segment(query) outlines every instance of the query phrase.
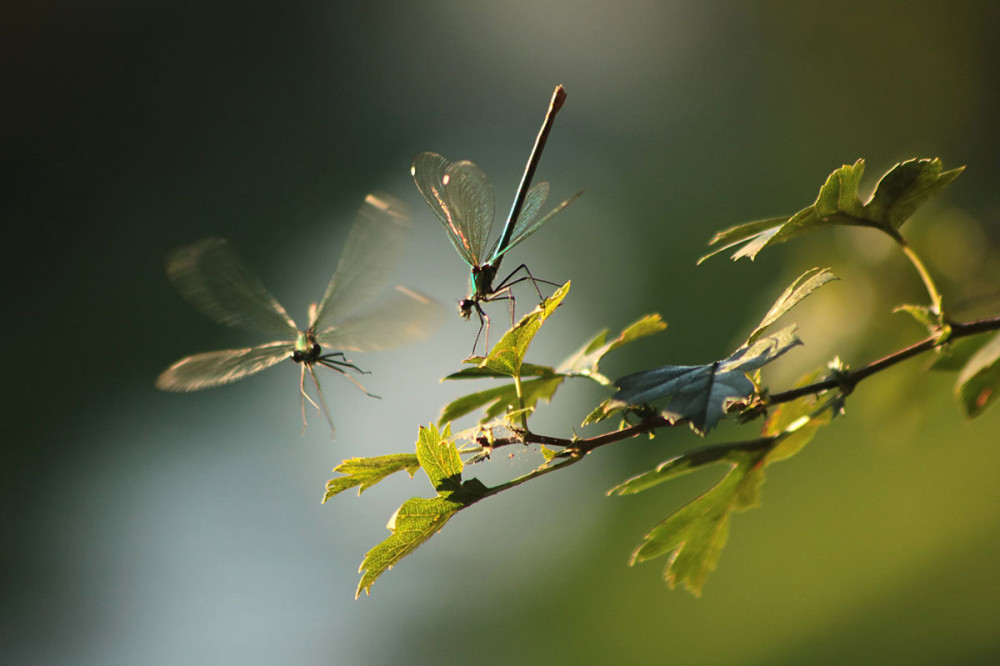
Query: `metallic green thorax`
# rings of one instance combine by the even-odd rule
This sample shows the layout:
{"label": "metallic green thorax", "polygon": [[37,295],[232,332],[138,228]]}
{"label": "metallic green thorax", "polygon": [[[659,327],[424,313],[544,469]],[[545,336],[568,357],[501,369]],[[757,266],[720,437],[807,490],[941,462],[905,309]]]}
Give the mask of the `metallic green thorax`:
{"label": "metallic green thorax", "polygon": [[466,319],[470,318],[474,309],[481,313],[478,303],[490,301],[495,296],[493,284],[498,268],[499,262],[473,267],[470,273],[470,296],[459,300],[459,314]]}
{"label": "metallic green thorax", "polygon": [[493,290],[493,284],[499,265],[499,261],[494,264],[489,264],[481,266],[476,266],[472,268],[470,274],[471,298],[475,300],[487,300],[488,295],[492,294]]}
{"label": "metallic green thorax", "polygon": [[296,340],[294,350],[291,357],[296,363],[305,363],[310,366],[317,361],[321,353],[321,346],[315,341],[315,336],[310,330],[304,333],[300,332]]}

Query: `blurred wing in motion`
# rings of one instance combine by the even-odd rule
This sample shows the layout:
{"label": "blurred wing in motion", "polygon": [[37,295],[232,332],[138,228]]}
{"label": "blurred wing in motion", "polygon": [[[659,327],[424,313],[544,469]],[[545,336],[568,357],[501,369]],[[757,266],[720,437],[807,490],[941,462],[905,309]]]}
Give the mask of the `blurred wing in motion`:
{"label": "blurred wing in motion", "polygon": [[241,327],[265,333],[277,339],[294,340],[298,333],[294,323],[283,308],[266,289],[261,281],[243,262],[226,240],[219,238],[208,238],[173,251],[167,261],[167,275],[181,295],[206,316],[224,325]]}
{"label": "blurred wing in motion", "polygon": [[257,373],[291,356],[293,347],[287,342],[276,342],[245,349],[236,349],[202,353],[186,357],[175,363],[159,376],[155,386],[161,390],[182,392],[193,391],[227,384]]}
{"label": "blurred wing in motion", "polygon": [[320,331],[331,326],[337,318],[343,318],[372,301],[379,295],[388,283],[393,269],[401,256],[408,220],[403,202],[389,195],[380,193],[368,195],[357,215],[350,231],[336,270],[317,308],[313,320],[308,324],[312,330]]}
{"label": "blurred wing in motion", "polygon": [[317,334],[317,343],[334,350],[357,351],[365,352],[395,348],[408,342],[425,338],[434,330],[443,317],[444,310],[439,303],[417,292],[398,286],[392,294],[379,301],[376,307]]}

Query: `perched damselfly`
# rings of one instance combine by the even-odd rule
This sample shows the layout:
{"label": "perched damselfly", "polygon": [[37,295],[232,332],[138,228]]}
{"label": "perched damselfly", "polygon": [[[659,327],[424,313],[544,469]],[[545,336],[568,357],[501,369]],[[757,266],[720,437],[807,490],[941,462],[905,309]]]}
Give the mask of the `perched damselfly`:
{"label": "perched damselfly", "polygon": [[[301,330],[225,239],[209,238],[175,250],[167,260],[167,274],[181,295],[206,316],[226,326],[236,326],[272,336],[274,341],[251,347],[201,353],[178,360],[158,377],[156,387],[169,391],[192,391],[226,384],[257,373],[288,358],[301,366],[299,387],[304,427],[306,422],[306,400],[323,413],[333,431],[333,422],[313,366],[320,365],[341,373],[368,395],[372,395],[348,371],[362,372],[344,353],[384,350],[428,335],[441,312],[437,302],[401,286],[375,302],[388,284],[392,269],[401,252],[407,220],[401,202],[385,194],[367,196],[349,233],[340,261],[319,303],[310,306],[308,328]],[[304,384],[306,371],[312,377],[319,404],[307,394]]]}
{"label": "perched damselfly", "polygon": [[[442,222],[454,248],[470,267],[470,294],[459,301],[459,313],[468,320],[474,310],[481,321],[473,352],[485,324],[487,348],[489,332],[489,318],[480,304],[496,300],[510,300],[512,324],[514,313],[514,298],[510,288],[525,279],[532,282],[541,300],[537,282],[549,282],[536,279],[523,263],[494,285],[504,254],[528,237],[581,194],[573,196],[539,219],[535,219],[549,194],[549,182],[531,183],[556,114],[564,103],[566,93],[561,85],[556,87],[541,129],[538,135],[504,227],[498,239],[491,245],[489,239],[494,218],[495,202],[493,187],[483,172],[471,161],[452,162],[434,152],[423,152],[417,155],[411,166],[411,174],[418,189],[431,209]],[[514,278],[522,270],[525,276]]]}

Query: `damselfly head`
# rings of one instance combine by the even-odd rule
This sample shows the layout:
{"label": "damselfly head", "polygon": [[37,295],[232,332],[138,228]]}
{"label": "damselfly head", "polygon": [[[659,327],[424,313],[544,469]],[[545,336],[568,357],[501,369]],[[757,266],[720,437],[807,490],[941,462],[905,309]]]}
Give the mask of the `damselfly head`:
{"label": "damselfly head", "polygon": [[321,348],[319,344],[313,341],[310,346],[303,350],[295,349],[292,353],[291,357],[294,362],[310,364],[314,363],[321,356]]}
{"label": "damselfly head", "polygon": [[470,319],[475,303],[474,299],[463,298],[458,301],[458,310],[460,315],[465,319]]}

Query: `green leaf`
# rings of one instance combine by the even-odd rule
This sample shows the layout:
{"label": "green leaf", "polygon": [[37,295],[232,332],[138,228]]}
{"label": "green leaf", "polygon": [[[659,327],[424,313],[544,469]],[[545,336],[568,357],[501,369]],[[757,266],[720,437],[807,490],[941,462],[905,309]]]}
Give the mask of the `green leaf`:
{"label": "green leaf", "polygon": [[386,526],[392,533],[389,537],[366,553],[359,570],[362,576],[357,589],[356,598],[363,592],[370,594],[371,587],[380,575],[397,564],[402,559],[443,528],[453,515],[467,505],[444,497],[436,497],[431,499],[421,498],[412,498],[406,501],[393,515]]}
{"label": "green leaf", "polygon": [[812,268],[801,275],[789,285],[773,305],[765,316],[748,338],[747,342],[752,343],[772,324],[814,291],[830,281],[839,280],[828,268]]}
{"label": "green leaf", "polygon": [[455,513],[485,497],[489,490],[475,478],[462,482],[461,475],[463,464],[455,446],[449,439],[451,434],[449,426],[440,432],[433,424],[419,429],[416,445],[418,460],[438,494],[434,499],[410,498],[390,518],[387,527],[392,534],[366,554],[358,571],[363,574],[356,593],[356,599],[363,590],[368,593],[376,579],[440,530]]}
{"label": "green leaf", "polygon": [[[709,258],[745,242],[747,243],[740,256],[749,256],[752,261],[756,255],[780,229],[783,224],[789,220],[789,216],[782,216],[763,219],[737,225],[721,232],[717,232],[709,242],[709,245],[721,245],[697,261],[699,265]],[[734,260],[739,257],[733,256]]]}
{"label": "green leaf", "polygon": [[[816,434],[820,427],[829,423],[834,416],[841,397],[838,393],[834,398],[821,398],[815,395],[808,395],[779,405],[772,409],[762,429],[762,436],[776,438],[775,445],[766,458],[768,464],[791,457],[800,451]],[[795,384],[795,389],[817,382],[827,368],[820,368],[804,376]]]}
{"label": "green leaf", "polygon": [[521,366],[528,347],[545,320],[552,314],[569,291],[571,282],[565,282],[550,298],[546,299],[517,323],[513,328],[506,332],[499,342],[495,345],[486,358],[480,363],[479,367],[510,377],[521,377]]}
{"label": "green leaf", "polygon": [[865,218],[898,230],[921,205],[948,185],[963,172],[963,167],[944,172],[942,161],[938,158],[932,159],[912,159],[896,165],[881,178],[869,202],[865,204]]}
{"label": "green leaf", "polygon": [[778,332],[742,346],[727,358],[710,364],[691,366],[668,366],[634,373],[620,379],[615,383],[619,390],[611,406],[647,404],[661,398],[669,398],[668,408],[663,414],[674,420],[687,419],[698,434],[705,434],[715,426],[733,402],[751,397],[756,388],[746,374],[774,360],[801,342],[794,333],[794,325]]}
{"label": "green leaf", "polygon": [[903,304],[893,308],[893,312],[902,312],[909,315],[932,334],[937,333],[944,324],[944,319],[942,313],[934,311],[929,306],[907,304]]}
{"label": "green leaf", "polygon": [[[509,374],[496,371],[490,368],[477,366],[475,367],[467,368],[444,377],[441,381],[469,379],[496,378],[510,378]],[[520,375],[522,378],[531,376],[540,377],[553,376],[557,372],[552,368],[547,366],[543,366],[527,363],[522,363],[520,367],[521,371]],[[481,363],[484,357],[479,357]]]}
{"label": "green leaf", "polygon": [[703,257],[698,263],[713,255],[745,242],[744,247],[732,255],[733,261],[746,256],[752,260],[764,247],[784,242],[800,234],[837,223],[850,222],[850,217],[846,220],[832,217],[837,213],[858,214],[862,211],[858,197],[858,185],[864,172],[864,160],[859,159],[855,164],[843,166],[832,173],[822,187],[814,204],[789,217],[768,219],[738,226],[718,234],[710,241],[710,246],[724,241],[728,244]]}
{"label": "green leaf", "polygon": [[405,469],[412,477],[421,466],[415,454],[395,454],[382,456],[363,458],[355,457],[344,461],[332,470],[345,475],[328,481],[323,502],[344,491],[357,486],[359,495],[365,490],[392,474]]}
{"label": "green leaf", "polygon": [[432,424],[427,427],[420,426],[416,446],[416,454],[421,466],[427,475],[436,491],[440,494],[454,492],[460,487],[463,464],[454,443],[448,439],[451,435],[450,426],[445,427],[443,433],[438,431],[437,427]]}
{"label": "green leaf", "polygon": [[936,349],[939,355],[930,365],[929,369],[937,371],[961,371],[972,357],[988,340],[988,336],[981,334],[952,340]]}
{"label": "green leaf", "polygon": [[862,204],[859,197],[859,184],[865,168],[864,160],[858,160],[854,165],[844,165],[829,176],[813,204],[790,217],[770,218],[740,225],[716,234],[708,244],[721,246],[700,259],[699,263],[716,254],[743,245],[732,256],[733,261],[746,256],[752,260],[765,247],[784,242],[799,235],[835,224],[868,226],[882,229],[892,234],[925,202],[955,179],[965,167],[943,172],[940,159],[913,159],[896,165],[881,178],[870,200]]}
{"label": "green leaf", "polygon": [[974,354],[959,374],[955,389],[956,397],[963,409],[967,418],[974,418],[983,412],[985,408],[994,402],[1000,392],[1000,333],[993,337]]}
{"label": "green leaf", "polygon": [[609,398],[604,400],[587,415],[581,424],[582,427],[600,422],[608,418],[614,414],[622,411],[624,408],[619,402],[617,405],[613,404],[613,400]]}
{"label": "green leaf", "polygon": [[[628,343],[666,328],[658,314],[650,314],[643,317],[628,326],[611,341],[607,341],[608,330],[602,331],[562,363],[556,371],[550,367],[524,363],[520,365],[521,377],[531,376],[537,378],[522,382],[525,408],[534,408],[540,400],[550,401],[559,386],[567,377],[578,376],[587,377],[606,386],[611,382],[598,371],[598,363],[608,353]],[[482,407],[486,408],[481,424],[499,417],[518,404],[516,387],[513,383],[460,397],[445,406],[437,423],[442,425],[468,414]],[[480,359],[478,367],[464,369],[443,378],[449,380],[508,377],[508,367],[487,363],[488,359]]]}
{"label": "green leaf", "polygon": [[705,466],[724,462],[737,463],[748,455],[766,451],[773,447],[774,443],[766,439],[731,444],[724,444],[699,448],[668,460],[660,464],[654,469],[630,478],[607,491],[607,496],[615,495],[622,496],[635,494],[648,490],[665,482],[684,475]]}
{"label": "green leaf", "polygon": [[730,469],[720,482],[708,491],[676,512],[653,528],[632,555],[630,565],[670,554],[663,576],[671,588],[681,583],[694,594],[699,596],[709,572],[715,569],[721,551],[728,537],[730,517],[732,513],[759,505],[760,487],[764,479],[762,463],[764,452],[745,453],[738,462],[731,463]]}
{"label": "green leaf", "polygon": [[657,313],[646,315],[628,326],[610,342],[605,341],[609,332],[606,328],[599,333],[589,342],[568,358],[555,371],[567,375],[588,377],[603,385],[610,385],[611,381],[598,371],[598,364],[606,354],[626,344],[645,336],[665,330],[668,326]]}
{"label": "green leaf", "polygon": [[[489,390],[466,395],[454,400],[443,408],[437,424],[442,425],[466,415],[485,406],[484,416],[478,422],[483,423],[498,418],[518,405],[516,386],[512,382]],[[540,400],[550,401],[559,386],[566,377],[562,375],[554,375],[550,377],[544,377],[521,382],[525,407],[535,407]]]}
{"label": "green leaf", "polygon": [[561,452],[542,445],[540,447],[540,451],[543,457],[546,462],[551,461]]}

